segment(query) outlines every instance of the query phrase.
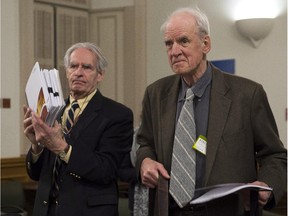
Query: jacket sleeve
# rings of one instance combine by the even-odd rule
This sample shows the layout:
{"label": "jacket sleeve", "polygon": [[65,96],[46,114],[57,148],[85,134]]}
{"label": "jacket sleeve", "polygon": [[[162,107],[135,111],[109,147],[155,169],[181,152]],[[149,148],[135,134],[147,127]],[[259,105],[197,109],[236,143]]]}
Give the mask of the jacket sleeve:
{"label": "jacket sleeve", "polygon": [[287,151],[284,147],[279,137],[277,128],[275,120],[273,115],[265,92],[262,86],[260,84],[255,92],[251,112],[252,122],[254,133],[254,139],[257,162],[258,162],[258,180],[264,182],[273,188],[273,192],[274,200],[272,199],[270,203],[265,207],[273,207],[281,198],[286,190],[287,178]]}

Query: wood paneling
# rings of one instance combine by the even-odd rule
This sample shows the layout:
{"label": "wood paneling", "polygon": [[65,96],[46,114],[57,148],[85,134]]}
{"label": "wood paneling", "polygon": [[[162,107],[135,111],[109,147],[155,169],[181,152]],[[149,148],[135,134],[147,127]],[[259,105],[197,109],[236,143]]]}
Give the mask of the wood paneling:
{"label": "wood paneling", "polygon": [[37,2],[49,3],[54,4],[61,5],[65,6],[78,8],[81,9],[88,9],[90,4],[90,0],[34,0]]}
{"label": "wood paneling", "polygon": [[104,76],[104,80],[99,84],[99,88],[102,93],[106,96],[115,100],[119,102],[124,103],[124,87],[125,85],[123,77],[124,77],[124,49],[123,38],[124,34],[123,21],[123,11],[109,11],[105,12],[96,12],[90,13],[90,30],[91,41],[99,46],[103,52],[103,54],[107,59],[108,63],[108,67],[106,72]]}
{"label": "wood paneling", "polygon": [[63,59],[66,51],[72,44],[80,42],[84,42],[88,41],[89,35],[89,19],[88,12],[86,11],[79,10],[61,7],[56,7],[56,46],[56,67],[59,71],[62,87],[64,97],[68,96],[70,91],[67,81],[64,63]]}
{"label": "wood paneling", "polygon": [[54,67],[55,58],[54,43],[54,11],[52,6],[43,4],[39,4],[35,3],[34,6],[34,55],[35,61],[39,62],[41,68],[49,69],[53,69]]}
{"label": "wood paneling", "polygon": [[6,180],[17,180],[22,182],[25,183],[30,181],[30,179],[27,174],[26,170],[25,161],[25,157],[23,156],[19,157],[11,158],[2,158],[1,161],[1,181]]}

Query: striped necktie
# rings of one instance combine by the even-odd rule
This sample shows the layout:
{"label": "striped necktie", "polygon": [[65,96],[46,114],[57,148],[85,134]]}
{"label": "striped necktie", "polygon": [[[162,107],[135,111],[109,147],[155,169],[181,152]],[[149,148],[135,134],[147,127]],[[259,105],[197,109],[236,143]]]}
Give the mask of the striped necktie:
{"label": "striped necktie", "polygon": [[195,151],[192,147],[195,141],[196,135],[196,128],[194,118],[194,112],[193,103],[194,95],[190,87],[186,93],[186,99],[180,113],[178,121],[176,126],[174,142],[172,157],[171,172],[170,184],[169,191],[171,195],[175,201],[181,208],[187,205],[194,195],[195,187],[196,154]]}
{"label": "striped necktie", "polygon": [[69,133],[74,124],[75,116],[75,111],[79,108],[79,104],[78,104],[77,100],[74,100],[71,105],[71,107],[68,112],[65,128],[66,132]]}
{"label": "striped necktie", "polygon": [[[76,111],[79,107],[77,100],[74,100],[71,104],[71,108],[69,109],[65,126],[65,130],[67,134],[69,133],[74,124],[75,117],[75,113]],[[57,189],[52,192],[54,192],[54,196],[57,196],[59,191],[59,178],[61,170],[62,164],[62,163],[61,159],[57,156],[56,157],[53,171],[54,177],[54,189]],[[66,136],[65,137],[66,139]]]}

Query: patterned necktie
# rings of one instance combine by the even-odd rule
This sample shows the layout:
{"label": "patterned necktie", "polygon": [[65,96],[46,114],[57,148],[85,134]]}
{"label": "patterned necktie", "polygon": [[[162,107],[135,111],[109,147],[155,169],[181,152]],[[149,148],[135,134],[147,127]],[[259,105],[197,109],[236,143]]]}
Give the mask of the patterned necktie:
{"label": "patterned necktie", "polygon": [[66,124],[65,128],[67,133],[69,133],[71,129],[74,124],[75,116],[75,111],[79,108],[79,104],[78,104],[77,100],[74,100],[71,105],[71,107],[68,112],[66,123]]}
{"label": "patterned necktie", "polygon": [[[58,155],[56,157],[53,171],[54,177],[54,189],[56,190],[53,190],[54,196],[56,197],[58,196],[59,188],[59,180],[62,164],[62,162]],[[74,100],[71,105],[71,107],[68,112],[65,128],[66,133],[69,133],[71,129],[74,124],[75,116],[75,112],[79,107],[77,100]],[[66,139],[66,134],[65,137]]]}
{"label": "patterned necktie", "polygon": [[55,198],[56,197],[58,196],[59,188],[59,179],[61,167],[62,163],[60,158],[57,156],[56,155],[55,162],[53,170],[54,188],[57,190],[53,190],[53,194]]}
{"label": "patterned necktie", "polygon": [[194,95],[190,87],[186,93],[186,99],[182,109],[180,113],[178,121],[176,126],[174,142],[172,158],[171,172],[170,185],[169,191],[171,195],[175,201],[181,208],[187,205],[194,195],[195,187],[196,154],[195,151],[192,147],[195,141],[196,135],[196,128],[194,118],[194,112],[193,103]]}

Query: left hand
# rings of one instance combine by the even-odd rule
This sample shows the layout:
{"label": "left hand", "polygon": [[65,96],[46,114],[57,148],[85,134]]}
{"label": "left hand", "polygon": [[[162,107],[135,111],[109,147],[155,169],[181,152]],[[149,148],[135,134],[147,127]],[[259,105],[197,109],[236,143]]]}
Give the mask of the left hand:
{"label": "left hand", "polygon": [[[264,207],[267,203],[270,197],[272,192],[270,191],[259,191],[259,200],[258,198],[259,207]],[[243,200],[245,210],[249,211],[250,209],[250,195],[249,190],[244,190],[243,193],[241,193]],[[265,183],[260,181],[256,181],[251,183],[252,184],[261,186],[270,187]]]}
{"label": "left hand", "polygon": [[170,177],[167,171],[162,164],[150,158],[145,158],[142,162],[140,171],[142,182],[142,184],[149,188],[154,188],[158,186],[158,183],[159,175],[162,175],[165,179],[169,179]]}
{"label": "left hand", "polygon": [[57,154],[61,151],[63,151],[67,146],[68,145],[64,139],[61,127],[61,125],[56,121],[53,127],[48,126],[45,122],[33,112],[32,113],[32,124],[34,129],[36,141],[40,143],[48,149]]}

